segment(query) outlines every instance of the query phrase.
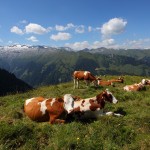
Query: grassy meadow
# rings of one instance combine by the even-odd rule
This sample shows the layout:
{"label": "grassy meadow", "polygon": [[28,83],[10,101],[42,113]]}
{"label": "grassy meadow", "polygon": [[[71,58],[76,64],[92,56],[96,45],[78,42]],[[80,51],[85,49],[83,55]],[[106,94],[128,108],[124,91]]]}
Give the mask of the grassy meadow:
{"label": "grassy meadow", "polygon": [[[67,150],[150,150],[150,86],[146,86],[145,90],[138,92],[127,92],[123,91],[123,86],[126,85],[140,82],[143,77],[137,76],[124,76],[124,83],[116,83],[114,87],[111,86],[107,87],[98,87],[97,89],[91,86],[91,87],[86,88],[84,83],[82,83],[80,89],[73,89],[73,82],[63,83],[58,85],[41,87],[32,91],[25,93],[12,95],[8,95],[0,98],[0,150]],[[124,113],[124,117],[108,116],[103,116],[98,120],[87,122],[74,121],[70,123],[50,125],[49,122],[39,123],[31,121],[23,112],[23,105],[25,100],[29,98],[37,96],[50,97],[57,97],[62,96],[67,93],[70,93],[74,95],[79,96],[83,98],[92,97],[103,91],[103,90],[107,88],[110,90],[119,101],[117,104],[113,104],[107,103],[105,107],[105,111],[112,111]],[[116,76],[107,76],[102,78],[104,79],[119,78]]]}

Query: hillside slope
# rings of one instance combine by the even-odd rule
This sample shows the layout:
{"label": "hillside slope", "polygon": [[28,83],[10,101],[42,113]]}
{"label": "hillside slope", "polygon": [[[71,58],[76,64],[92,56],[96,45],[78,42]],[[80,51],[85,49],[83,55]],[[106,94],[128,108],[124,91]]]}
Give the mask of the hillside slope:
{"label": "hillside slope", "polygon": [[[80,89],[73,90],[73,82],[70,82],[51,86],[47,86],[36,89],[25,93],[0,97],[0,149],[4,149],[8,150],[13,149],[25,150],[29,149],[33,150],[42,149],[75,149],[86,150],[96,149],[101,150],[105,149],[107,150],[111,149],[120,150],[149,150],[150,146],[150,114],[150,108],[149,110],[150,102],[149,96],[150,90],[150,86],[147,86],[145,90],[138,92],[127,92],[123,91],[123,87],[128,84],[139,83],[144,77],[136,76],[124,76],[124,83],[119,83],[114,87],[111,86],[107,87],[100,87],[96,89],[92,87],[85,88],[85,83],[81,83]],[[72,121],[74,122],[58,125],[59,124],[51,125],[47,122],[43,123],[39,123],[31,121],[23,112],[22,107],[26,99],[38,96],[43,96],[46,98],[53,97],[60,97],[67,93],[70,93],[77,96],[84,98],[92,97],[96,95],[109,87],[109,89],[119,101],[117,104],[106,103],[105,111],[110,111],[119,112],[125,115],[123,117],[107,116],[103,116],[96,120],[90,120],[86,122],[81,122],[76,119]],[[107,76],[102,79],[107,79],[118,78],[118,76]]]}
{"label": "hillside slope", "polygon": [[3,69],[0,69],[0,96],[4,96],[4,95],[12,93],[16,93],[25,92],[32,89],[32,87],[27,84],[23,81],[19,79],[16,78],[14,74],[12,74],[7,71]]}

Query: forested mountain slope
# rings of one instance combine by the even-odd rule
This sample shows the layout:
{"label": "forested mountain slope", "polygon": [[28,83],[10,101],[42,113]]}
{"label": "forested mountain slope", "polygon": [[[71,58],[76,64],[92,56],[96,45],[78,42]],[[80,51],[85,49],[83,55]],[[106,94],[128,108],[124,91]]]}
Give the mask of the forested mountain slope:
{"label": "forested mountain slope", "polygon": [[58,48],[60,49],[54,48],[46,47],[31,47],[33,48],[21,49],[23,50],[18,49],[9,51],[9,53],[4,49],[0,51],[0,67],[5,69],[15,74],[19,78],[33,86],[37,86],[53,84],[64,82],[72,80],[72,74],[74,70],[87,70],[91,71],[95,75],[102,75],[106,74],[115,75],[122,75],[126,74],[131,75],[139,75],[146,76],[150,75],[150,67],[149,69],[150,61],[150,50],[116,50],[103,48],[90,50],[87,49],[76,52],[69,49],[63,48]]}
{"label": "forested mountain slope", "polygon": [[12,74],[3,69],[0,69],[0,96],[1,96],[12,93],[16,93],[25,92],[32,89],[33,88],[21,80],[16,78],[14,74]]}

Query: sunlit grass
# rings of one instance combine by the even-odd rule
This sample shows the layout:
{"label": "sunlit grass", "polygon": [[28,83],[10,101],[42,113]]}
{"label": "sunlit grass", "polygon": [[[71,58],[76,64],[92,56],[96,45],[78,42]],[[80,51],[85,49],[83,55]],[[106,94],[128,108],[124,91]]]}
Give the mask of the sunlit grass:
{"label": "sunlit grass", "polygon": [[[149,95],[150,91],[150,87],[146,87],[146,91],[134,92],[127,92],[123,91],[123,86],[127,84],[132,84],[136,82],[140,82],[143,77],[135,76],[125,76],[125,82],[123,83],[115,84],[115,87],[101,87],[95,88],[93,86],[86,88],[85,83],[81,83],[80,89],[73,89],[73,82],[63,83],[58,85],[41,87],[37,89],[25,93],[13,95],[9,95],[4,97],[0,97],[0,149],[5,150],[5,149],[12,150],[16,149],[23,150],[32,149],[61,150],[71,149],[90,150],[100,149],[113,150],[118,150],[122,149],[127,150],[129,149],[134,150],[142,149],[144,150],[148,150],[150,146],[150,108],[150,100]],[[67,93],[70,93],[77,96],[85,98],[94,96],[106,89],[108,88],[115,96],[119,101],[119,103],[115,105],[108,103],[106,105],[105,110],[110,111],[119,111],[125,114],[123,117],[107,116],[103,116],[98,120],[92,121],[88,123],[76,121],[62,125],[51,125],[47,122],[43,123],[37,123],[32,121],[24,114],[23,109],[23,105],[25,100],[32,97],[41,96],[48,98],[49,97],[59,97]],[[118,78],[115,76],[107,76],[106,79],[114,78]]]}

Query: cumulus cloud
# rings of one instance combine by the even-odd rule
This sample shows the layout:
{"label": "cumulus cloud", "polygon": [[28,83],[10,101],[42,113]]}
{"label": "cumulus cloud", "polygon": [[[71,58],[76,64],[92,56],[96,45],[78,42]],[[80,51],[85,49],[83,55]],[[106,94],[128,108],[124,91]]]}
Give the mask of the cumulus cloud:
{"label": "cumulus cloud", "polygon": [[122,48],[138,49],[136,48],[140,49],[144,49],[142,48],[147,49],[149,49],[150,47],[150,38],[145,38],[147,39],[143,39],[133,40],[127,41],[122,44]]}
{"label": "cumulus cloud", "polygon": [[32,37],[27,38],[27,40],[34,42],[38,42],[37,38],[34,36],[30,36]]}
{"label": "cumulus cloud", "polygon": [[107,48],[115,47],[116,45],[115,44],[115,40],[111,38],[112,39],[106,39],[101,41],[97,41],[93,42],[92,48],[106,47]]}
{"label": "cumulus cloud", "polygon": [[80,33],[84,33],[85,30],[84,27],[85,29],[84,25],[79,25],[81,26],[76,27],[75,32]]}
{"label": "cumulus cloud", "polygon": [[71,34],[70,33],[60,32],[57,34],[52,34],[50,37],[50,39],[57,41],[62,40],[69,40],[71,38]]}
{"label": "cumulus cloud", "polygon": [[76,27],[71,23],[70,23],[65,26],[60,25],[56,25],[55,28],[57,31],[64,31],[71,28]]}
{"label": "cumulus cloud", "polygon": [[110,36],[115,34],[119,34],[123,32],[127,23],[127,21],[126,21],[121,18],[115,18],[111,19],[107,22],[103,24],[101,28],[101,32],[104,38],[110,37]]}
{"label": "cumulus cloud", "polygon": [[28,24],[25,28],[25,32],[28,33],[41,34],[47,33],[49,30],[49,28],[47,29],[38,24],[32,23]]}
{"label": "cumulus cloud", "polygon": [[89,41],[84,41],[82,42],[77,42],[70,44],[72,43],[66,43],[65,46],[68,47],[69,47],[75,50],[81,50],[86,48],[90,48],[90,46],[88,42]]}
{"label": "cumulus cloud", "polygon": [[24,34],[23,31],[16,26],[13,26],[10,30],[11,32],[17,34],[21,35]]}
{"label": "cumulus cloud", "polygon": [[88,43],[88,41],[79,42],[71,43],[66,43],[65,46],[68,47],[69,47],[75,50],[81,50],[87,48],[91,49],[92,48],[96,48],[103,47],[110,48],[115,47],[116,48],[119,46],[117,45],[116,44],[114,39],[105,39],[107,40],[100,41],[96,41],[91,44]]}
{"label": "cumulus cloud", "polygon": [[90,26],[88,26],[88,31],[91,32],[92,31],[92,27]]}

